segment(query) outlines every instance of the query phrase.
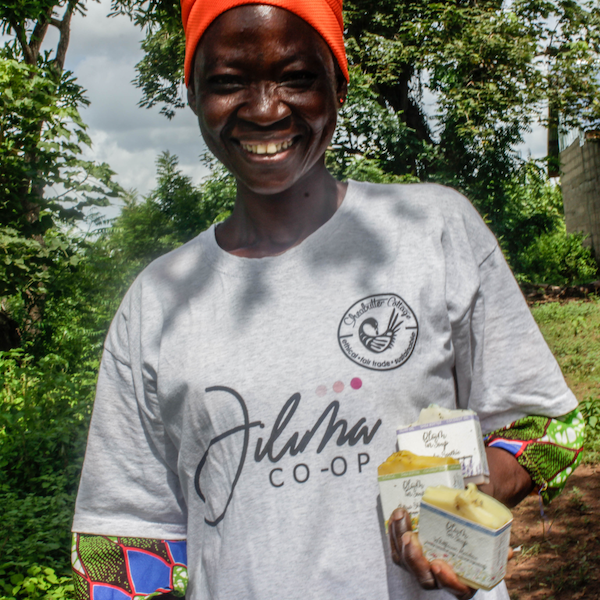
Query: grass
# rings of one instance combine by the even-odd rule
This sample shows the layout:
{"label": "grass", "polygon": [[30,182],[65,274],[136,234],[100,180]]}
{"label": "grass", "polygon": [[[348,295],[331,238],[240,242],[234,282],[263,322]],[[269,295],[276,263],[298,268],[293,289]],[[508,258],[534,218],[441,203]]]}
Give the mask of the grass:
{"label": "grass", "polygon": [[567,382],[577,397],[588,422],[587,435],[584,458],[584,462],[600,462],[600,298],[595,297],[590,300],[561,303],[555,302],[536,305],[532,307],[532,313],[561,368]]}

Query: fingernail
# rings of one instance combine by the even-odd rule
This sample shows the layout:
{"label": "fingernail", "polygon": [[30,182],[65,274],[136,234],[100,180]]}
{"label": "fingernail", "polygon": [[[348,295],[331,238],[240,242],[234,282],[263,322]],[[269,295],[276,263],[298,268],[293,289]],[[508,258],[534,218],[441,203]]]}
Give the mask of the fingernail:
{"label": "fingernail", "polygon": [[402,514],[404,515],[399,519],[398,518],[397,523],[401,526],[403,530],[407,529],[407,518],[406,514]]}
{"label": "fingernail", "polygon": [[440,574],[441,570],[441,568],[440,566],[436,564],[432,564],[431,566],[431,570],[436,576]]}

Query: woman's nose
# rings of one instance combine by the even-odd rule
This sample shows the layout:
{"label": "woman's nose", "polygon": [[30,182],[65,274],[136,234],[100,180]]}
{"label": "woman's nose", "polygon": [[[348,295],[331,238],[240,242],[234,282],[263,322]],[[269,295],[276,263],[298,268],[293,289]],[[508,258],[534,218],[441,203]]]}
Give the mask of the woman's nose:
{"label": "woman's nose", "polygon": [[247,99],[240,108],[237,113],[238,117],[247,121],[263,127],[271,125],[288,117],[291,113],[291,109],[282,99],[276,86],[267,84],[259,84],[251,87],[248,91],[248,95]]}

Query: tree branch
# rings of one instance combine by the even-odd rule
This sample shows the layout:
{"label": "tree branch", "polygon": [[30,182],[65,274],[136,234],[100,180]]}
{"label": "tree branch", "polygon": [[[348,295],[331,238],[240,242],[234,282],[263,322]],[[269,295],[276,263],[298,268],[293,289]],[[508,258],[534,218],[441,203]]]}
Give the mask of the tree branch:
{"label": "tree branch", "polygon": [[29,41],[29,46],[31,50],[32,60],[29,64],[36,65],[40,49],[47,31],[52,15],[52,8],[49,8],[43,16],[38,19]]}
{"label": "tree branch", "polygon": [[33,57],[32,51],[27,41],[25,29],[21,24],[9,18],[10,27],[14,30],[24,55],[25,61],[28,64],[35,64],[36,58],[37,57]]}
{"label": "tree branch", "polygon": [[68,4],[62,19],[57,26],[60,32],[60,36],[56,52],[56,57],[54,61],[55,66],[62,72],[70,39],[70,24],[73,12],[79,0],[70,0]]}

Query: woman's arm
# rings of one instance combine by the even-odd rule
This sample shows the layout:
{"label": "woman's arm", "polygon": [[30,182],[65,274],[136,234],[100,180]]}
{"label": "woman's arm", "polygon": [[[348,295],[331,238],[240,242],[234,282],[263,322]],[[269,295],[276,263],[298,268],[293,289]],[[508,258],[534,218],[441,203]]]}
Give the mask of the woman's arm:
{"label": "woman's arm", "polygon": [[490,475],[490,483],[478,485],[481,491],[495,498],[510,508],[515,506],[528,495],[532,492],[535,486],[529,473],[517,460],[511,453],[499,448],[487,447],[486,452]]}

